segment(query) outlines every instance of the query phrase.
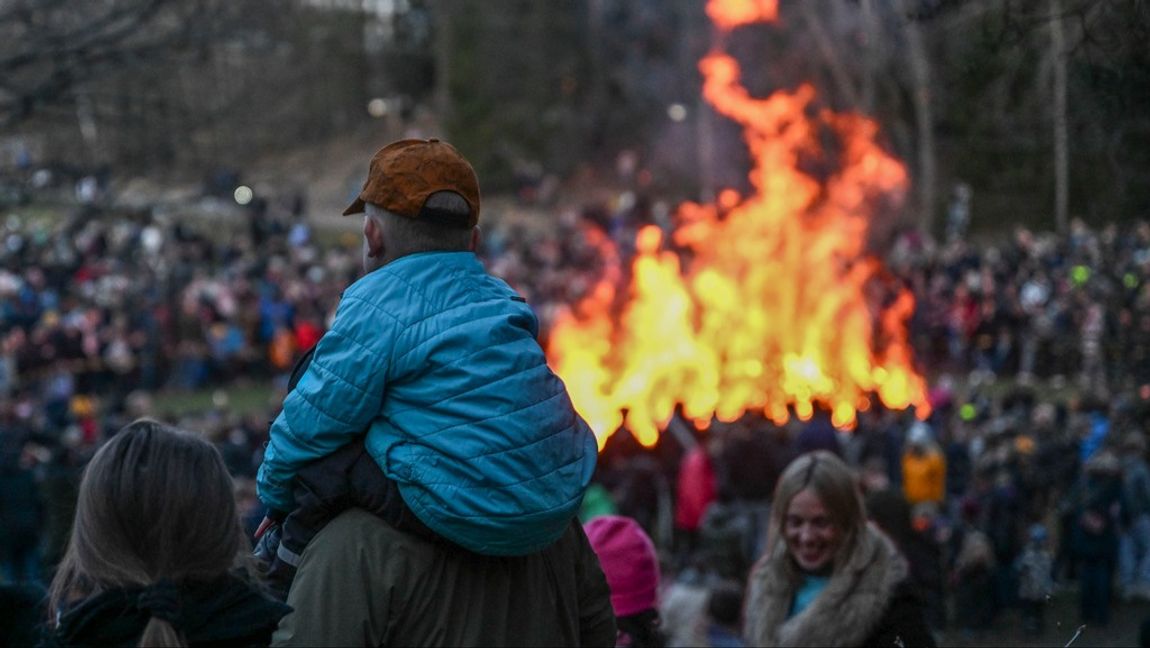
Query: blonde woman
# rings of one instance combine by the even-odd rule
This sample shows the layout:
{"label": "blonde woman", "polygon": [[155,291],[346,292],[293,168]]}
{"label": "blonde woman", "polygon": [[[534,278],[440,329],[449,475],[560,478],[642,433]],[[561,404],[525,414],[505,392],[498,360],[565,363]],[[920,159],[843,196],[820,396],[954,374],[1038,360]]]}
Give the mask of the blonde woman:
{"label": "blonde woman", "polygon": [[783,473],[775,491],[767,552],[751,571],[745,625],[748,644],[758,646],[932,646],[936,645],[925,623],[922,605],[911,590],[908,565],[891,541],[868,523],[854,474],[839,458],[823,450],[800,456]]}
{"label": "blonde woman", "polygon": [[232,572],[248,553],[234,502],[232,481],[217,450],[203,439],[146,419],[127,425],[96,453],[85,471],[80,487],[74,524],[67,551],[50,589],[51,613],[56,619],[45,644],[75,646],[132,646],[267,645],[279,621],[291,608],[271,599]]}

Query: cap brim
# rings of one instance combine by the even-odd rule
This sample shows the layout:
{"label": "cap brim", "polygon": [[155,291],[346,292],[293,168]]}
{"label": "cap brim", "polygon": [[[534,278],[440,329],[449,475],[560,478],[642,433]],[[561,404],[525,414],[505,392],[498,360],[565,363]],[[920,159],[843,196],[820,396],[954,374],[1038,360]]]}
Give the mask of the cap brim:
{"label": "cap brim", "polygon": [[365,201],[360,198],[358,198],[346,208],[342,213],[344,215],[351,215],[365,212]]}

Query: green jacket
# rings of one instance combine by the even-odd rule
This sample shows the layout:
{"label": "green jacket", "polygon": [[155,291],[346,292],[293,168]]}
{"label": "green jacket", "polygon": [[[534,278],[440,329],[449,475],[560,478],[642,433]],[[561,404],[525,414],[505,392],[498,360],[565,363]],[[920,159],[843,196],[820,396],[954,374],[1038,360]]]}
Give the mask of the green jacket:
{"label": "green jacket", "polygon": [[284,618],[272,641],[276,646],[614,646],[616,630],[607,581],[579,523],[574,520],[560,539],[542,551],[522,557],[483,556],[432,543],[394,529],[380,519],[359,509],[346,511],[326,526],[305,549],[287,601],[296,611]]}

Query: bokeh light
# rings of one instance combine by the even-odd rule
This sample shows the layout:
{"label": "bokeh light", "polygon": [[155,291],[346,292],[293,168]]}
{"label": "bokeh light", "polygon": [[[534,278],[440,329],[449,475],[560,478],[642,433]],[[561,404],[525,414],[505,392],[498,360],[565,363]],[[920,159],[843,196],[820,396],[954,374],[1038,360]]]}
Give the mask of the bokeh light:
{"label": "bokeh light", "polygon": [[234,191],[233,196],[236,203],[240,205],[246,205],[250,204],[254,196],[252,189],[244,185],[240,185]]}

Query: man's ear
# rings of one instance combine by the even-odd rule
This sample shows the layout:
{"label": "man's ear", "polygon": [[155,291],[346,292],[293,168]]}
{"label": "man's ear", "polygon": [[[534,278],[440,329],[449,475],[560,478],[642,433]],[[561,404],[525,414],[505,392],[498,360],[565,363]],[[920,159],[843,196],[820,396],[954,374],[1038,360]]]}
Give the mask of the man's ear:
{"label": "man's ear", "polygon": [[382,257],[385,250],[385,244],[382,229],[377,221],[369,216],[365,216],[363,232],[367,248],[367,257],[377,259]]}
{"label": "man's ear", "polygon": [[477,250],[482,240],[482,233],[480,228],[478,225],[472,228],[471,237],[468,250],[473,252]]}

